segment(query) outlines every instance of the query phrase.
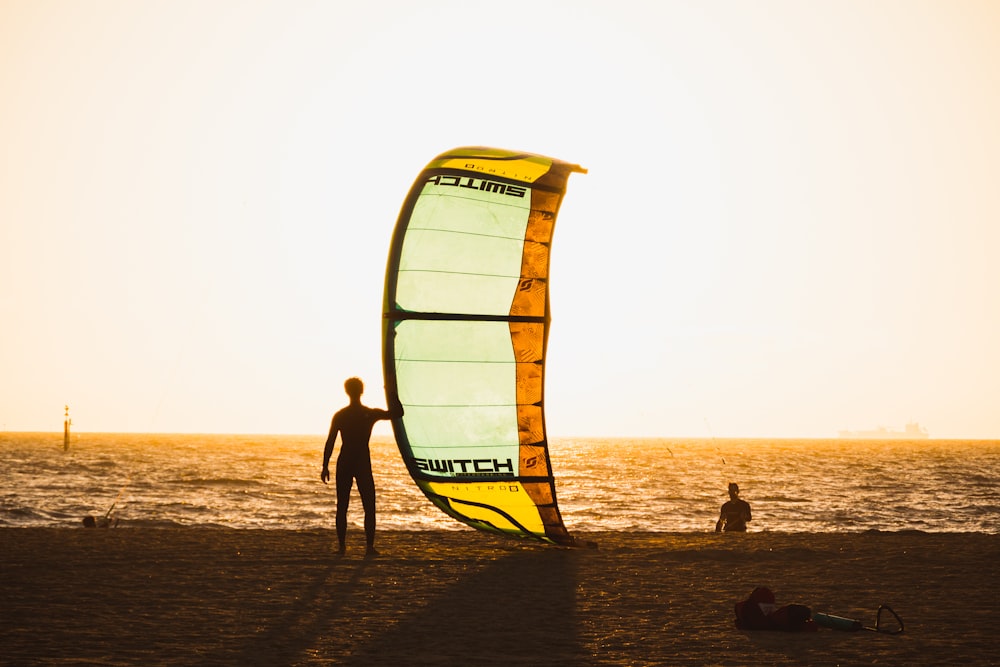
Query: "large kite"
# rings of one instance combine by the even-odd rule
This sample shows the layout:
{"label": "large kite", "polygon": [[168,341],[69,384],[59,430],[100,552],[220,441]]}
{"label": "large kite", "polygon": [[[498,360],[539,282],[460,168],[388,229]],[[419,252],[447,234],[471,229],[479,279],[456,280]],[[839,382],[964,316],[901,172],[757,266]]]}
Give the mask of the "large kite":
{"label": "large kite", "polygon": [[447,514],[478,529],[563,545],[577,544],[564,525],[556,500],[555,480],[550,464],[544,414],[545,357],[549,323],[549,256],[554,225],[570,173],[586,171],[579,166],[543,156],[477,147],[455,149],[433,159],[417,178],[403,204],[391,242],[384,293],[383,364],[388,405],[400,401],[405,415],[392,421],[397,444],[413,479],[426,495]]}

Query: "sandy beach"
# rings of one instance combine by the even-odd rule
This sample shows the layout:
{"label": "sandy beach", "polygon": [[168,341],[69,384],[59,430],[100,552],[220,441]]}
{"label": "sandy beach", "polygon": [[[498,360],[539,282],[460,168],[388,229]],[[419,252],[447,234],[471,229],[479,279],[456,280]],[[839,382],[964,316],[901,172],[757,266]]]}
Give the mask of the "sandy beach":
{"label": "sandy beach", "polygon": [[[333,531],[232,530],[208,528],[108,528],[0,528],[0,665],[494,665],[507,664],[612,665],[1000,665],[996,625],[1000,535],[865,532],[837,534],[594,533],[581,536],[599,543],[598,550],[559,549],[493,537],[471,531],[379,532],[379,556],[365,559],[360,531],[351,532],[347,556],[332,554]],[[779,603],[795,602],[874,625],[877,606],[888,603],[905,622],[904,634],[823,630],[813,633],[744,632],[734,627],[733,605],[759,584],[772,588]]]}

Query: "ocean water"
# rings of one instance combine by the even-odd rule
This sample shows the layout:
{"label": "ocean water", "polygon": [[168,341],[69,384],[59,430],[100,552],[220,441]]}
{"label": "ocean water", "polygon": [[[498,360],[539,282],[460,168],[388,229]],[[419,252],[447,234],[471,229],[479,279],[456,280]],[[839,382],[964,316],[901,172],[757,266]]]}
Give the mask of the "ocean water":
{"label": "ocean water", "polygon": [[[1000,441],[950,441],[556,438],[549,444],[560,509],[570,531],[712,531],[729,482],[737,481],[753,509],[752,531],[813,532],[903,531],[1000,533]],[[335,503],[334,488],[319,481],[324,436],[74,434],[69,452],[63,451],[62,433],[0,433],[0,526],[78,526],[85,515],[110,516],[120,528],[144,525],[199,525],[241,528],[333,528]],[[380,529],[467,529],[433,506],[412,483],[391,437],[372,439]],[[355,490],[348,520],[360,528],[363,513]]]}

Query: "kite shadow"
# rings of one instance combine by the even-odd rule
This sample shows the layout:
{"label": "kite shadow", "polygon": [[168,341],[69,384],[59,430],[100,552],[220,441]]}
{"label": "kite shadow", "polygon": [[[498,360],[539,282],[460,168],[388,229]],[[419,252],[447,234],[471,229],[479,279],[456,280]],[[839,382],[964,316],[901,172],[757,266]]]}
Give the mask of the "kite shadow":
{"label": "kite shadow", "polygon": [[547,548],[517,551],[490,561],[435,592],[394,625],[372,638],[350,656],[344,656],[337,664],[352,665],[393,664],[400,656],[386,656],[386,647],[400,647],[414,664],[432,663],[436,665],[531,664],[542,660],[547,664],[586,664],[590,660],[579,639],[576,597],[577,552]]}

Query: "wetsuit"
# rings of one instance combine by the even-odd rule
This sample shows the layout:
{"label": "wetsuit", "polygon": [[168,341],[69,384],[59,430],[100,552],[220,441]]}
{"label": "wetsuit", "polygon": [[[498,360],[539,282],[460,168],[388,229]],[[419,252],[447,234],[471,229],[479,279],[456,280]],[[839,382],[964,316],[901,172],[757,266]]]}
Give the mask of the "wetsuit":
{"label": "wetsuit", "polygon": [[372,428],[377,421],[392,418],[392,412],[368,407],[358,402],[343,408],[334,415],[324,452],[323,466],[325,470],[331,457],[338,431],[341,435],[341,451],[337,459],[335,476],[337,497],[336,526],[339,543],[342,550],[346,540],[347,515],[352,485],[356,479],[365,514],[364,526],[368,548],[373,547],[376,526],[375,507],[376,495],[371,463],[369,445]]}
{"label": "wetsuit", "polygon": [[738,498],[734,498],[724,503],[721,509],[720,518],[717,524],[717,530],[744,532],[748,529],[746,524],[752,519],[750,503]]}

